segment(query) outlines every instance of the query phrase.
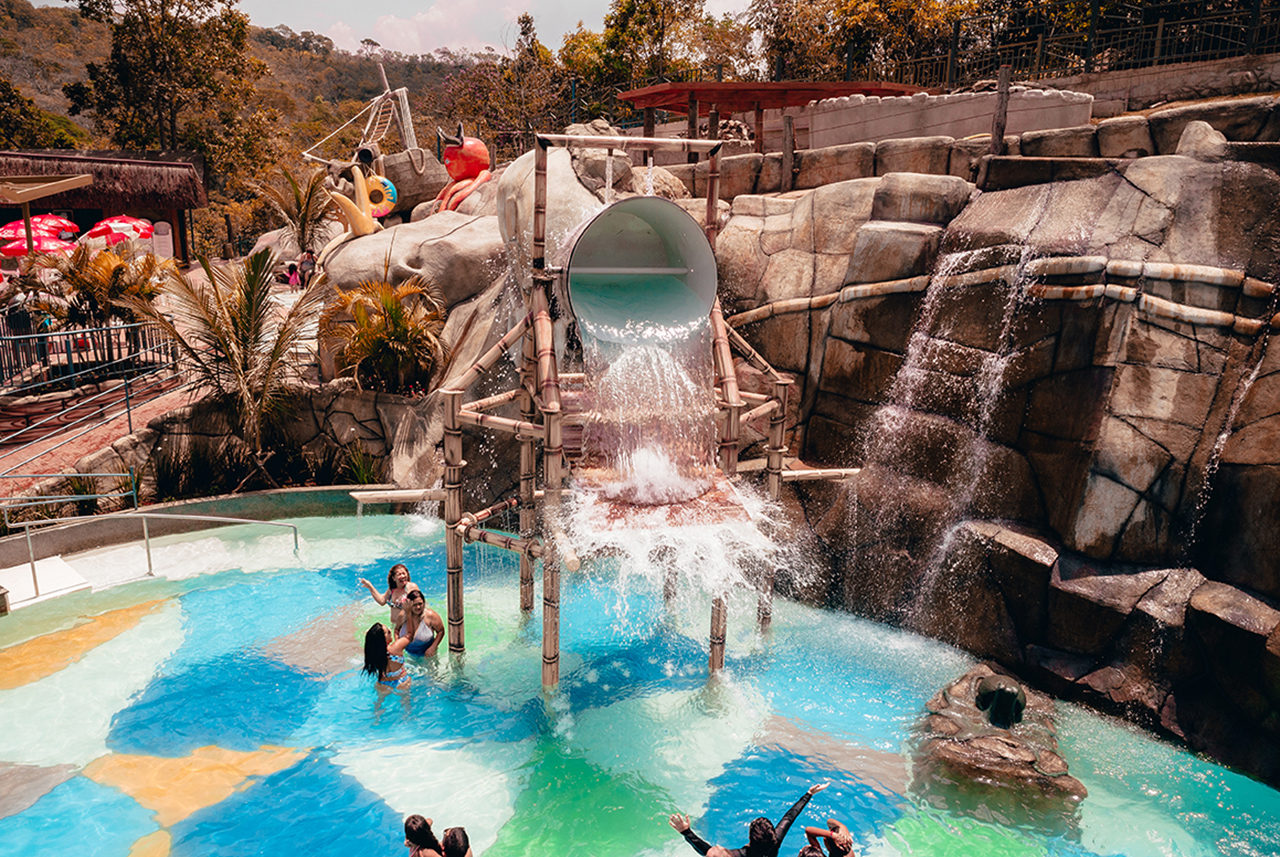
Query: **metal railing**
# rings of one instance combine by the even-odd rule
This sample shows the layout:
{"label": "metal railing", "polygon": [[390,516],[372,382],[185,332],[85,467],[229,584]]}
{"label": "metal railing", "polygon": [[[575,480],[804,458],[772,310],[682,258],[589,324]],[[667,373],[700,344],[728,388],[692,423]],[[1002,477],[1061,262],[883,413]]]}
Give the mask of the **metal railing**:
{"label": "metal railing", "polygon": [[1280,52],[1280,5],[1270,0],[1253,0],[1234,9],[1189,14],[1186,3],[1128,5],[1102,13],[1101,3],[1067,2],[1038,4],[1033,11],[971,17],[956,22],[947,50],[909,60],[878,64],[849,65],[852,77],[951,89],[996,77],[1001,64],[1011,65],[1016,79],[1034,80]]}
{"label": "metal railing", "polygon": [[148,520],[153,518],[213,522],[233,524],[257,524],[290,528],[293,532],[295,557],[299,551],[298,525],[275,521],[214,516],[148,512],[132,510],[125,512],[51,519],[23,522],[8,522],[6,513],[6,525],[12,527],[23,527],[28,548],[33,587],[36,597],[40,597],[34,549],[31,539],[31,528],[67,524],[88,520],[103,520],[120,518],[141,519],[147,560],[147,576],[154,576]]}
{"label": "metal railing", "polygon": [[70,328],[29,333],[29,324],[15,325],[12,318],[0,317],[0,391],[7,395],[35,395],[58,387],[74,389],[87,383],[132,376],[174,363],[177,351],[158,327],[148,323],[134,323],[88,328]]}

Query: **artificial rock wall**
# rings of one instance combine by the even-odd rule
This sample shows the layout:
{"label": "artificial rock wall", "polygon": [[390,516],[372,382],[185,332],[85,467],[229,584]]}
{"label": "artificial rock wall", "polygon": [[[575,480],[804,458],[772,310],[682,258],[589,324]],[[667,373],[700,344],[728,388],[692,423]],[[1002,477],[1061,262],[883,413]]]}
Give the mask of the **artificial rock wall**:
{"label": "artificial rock wall", "polygon": [[[1129,158],[1098,158],[1103,129],[1021,136],[1040,156],[981,162],[985,192],[955,176],[894,174],[839,182],[781,198],[738,197],[720,238],[721,296],[733,323],[769,360],[803,380],[794,448],[812,463],[864,468],[854,480],[801,488],[809,522],[836,565],[825,597],[848,609],[919,630],[1000,662],[1045,686],[1162,729],[1272,781],[1280,781],[1280,556],[1273,523],[1280,490],[1280,445],[1272,440],[1280,413],[1280,353],[1267,347],[1276,328],[1276,283],[1280,281],[1280,176],[1259,164],[1232,160],[1234,141],[1204,123],[1176,113],[1141,125],[1145,136],[1122,141]],[[1215,125],[1260,134],[1275,107],[1269,98],[1244,123],[1226,107]],[[1177,121],[1180,144],[1160,143]],[[1171,147],[1183,154],[1133,157]]]}

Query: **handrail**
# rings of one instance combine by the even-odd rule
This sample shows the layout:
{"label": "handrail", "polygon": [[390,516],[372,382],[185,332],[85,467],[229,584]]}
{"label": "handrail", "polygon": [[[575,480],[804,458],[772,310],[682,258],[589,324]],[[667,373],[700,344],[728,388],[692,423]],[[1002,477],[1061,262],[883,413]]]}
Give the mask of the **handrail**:
{"label": "handrail", "polygon": [[148,576],[154,576],[151,548],[147,520],[151,518],[219,522],[235,524],[262,524],[293,529],[295,557],[299,550],[298,526],[285,522],[217,516],[148,512],[131,510],[124,512],[84,516],[75,516],[35,521],[10,523],[9,527],[23,527],[28,547],[33,587],[36,598],[40,595],[36,571],[33,545],[31,541],[31,527],[53,526],[87,520],[101,520],[117,518],[136,518],[142,520],[144,540],[148,567]]}

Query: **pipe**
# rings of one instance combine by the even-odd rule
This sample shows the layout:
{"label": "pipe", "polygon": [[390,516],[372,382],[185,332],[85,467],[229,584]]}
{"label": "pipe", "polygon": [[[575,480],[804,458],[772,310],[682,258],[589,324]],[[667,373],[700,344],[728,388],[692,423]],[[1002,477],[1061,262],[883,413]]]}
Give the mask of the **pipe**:
{"label": "pipe", "polygon": [[482,399],[471,402],[466,405],[466,410],[474,412],[478,412],[501,406],[515,400],[520,397],[522,390],[518,388],[516,388]]}
{"label": "pipe", "polygon": [[520,502],[519,498],[509,498],[476,513],[463,513],[456,527],[461,532],[465,533],[466,529],[477,525],[496,515],[518,506]]}
{"label": "pipe", "polygon": [[348,494],[359,504],[380,503],[410,503],[426,501],[438,502],[446,499],[447,491],[443,488],[423,489],[383,490],[352,491]]}
{"label": "pipe", "polygon": [[467,526],[462,537],[468,542],[480,542],[528,556],[543,558],[546,553],[546,548],[536,540],[526,540],[476,526]]}
{"label": "pipe", "polygon": [[714,254],[718,234],[719,172],[719,145],[709,153],[708,162],[707,207],[706,215],[705,232],[709,244]]}
{"label": "pipe", "polygon": [[771,381],[776,382],[782,380],[782,376],[735,330],[726,324],[726,336],[730,344],[743,354],[748,363],[768,377]]}

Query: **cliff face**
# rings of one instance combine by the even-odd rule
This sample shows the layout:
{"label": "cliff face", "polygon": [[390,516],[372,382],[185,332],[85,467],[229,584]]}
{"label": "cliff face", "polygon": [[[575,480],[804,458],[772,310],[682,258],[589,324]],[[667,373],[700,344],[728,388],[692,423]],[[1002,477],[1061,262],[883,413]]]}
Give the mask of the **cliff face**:
{"label": "cliff face", "polygon": [[994,159],[983,166],[983,192],[952,176],[896,174],[837,182],[788,200],[738,197],[720,243],[722,300],[741,310],[736,325],[774,365],[805,379],[795,442],[807,461],[864,468],[853,480],[802,490],[810,525],[835,559],[827,598],[848,609],[918,630],[994,659],[1057,692],[1144,721],[1275,782],[1280,780],[1280,566],[1275,519],[1280,496],[1280,350],[1270,347],[1280,275],[1280,176],[1264,166],[1232,159],[1234,144],[1204,122],[1183,127],[1179,154],[1125,159],[1059,157]]}

